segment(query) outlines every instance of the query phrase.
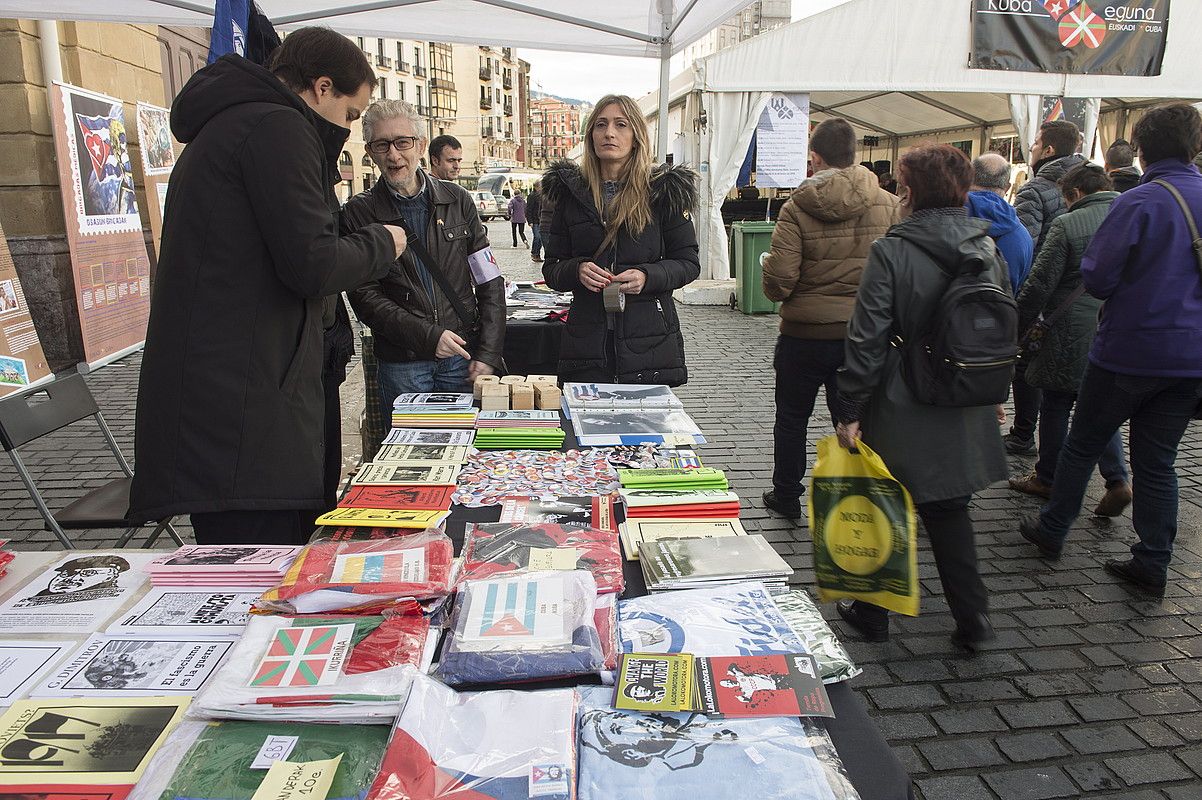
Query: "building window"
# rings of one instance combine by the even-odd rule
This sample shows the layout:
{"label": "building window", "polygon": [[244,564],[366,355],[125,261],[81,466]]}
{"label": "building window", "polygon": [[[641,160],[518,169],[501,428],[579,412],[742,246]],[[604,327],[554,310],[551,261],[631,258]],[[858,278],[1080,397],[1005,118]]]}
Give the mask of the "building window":
{"label": "building window", "polygon": [[398,80],[398,98],[402,101],[406,101],[406,85],[404,81]]}
{"label": "building window", "polygon": [[385,56],[385,46],[384,39],[381,38],[377,38],[377,52],[380,57]]}
{"label": "building window", "polygon": [[388,99],[388,79],[385,77],[381,77],[378,86],[380,97],[382,99]]}

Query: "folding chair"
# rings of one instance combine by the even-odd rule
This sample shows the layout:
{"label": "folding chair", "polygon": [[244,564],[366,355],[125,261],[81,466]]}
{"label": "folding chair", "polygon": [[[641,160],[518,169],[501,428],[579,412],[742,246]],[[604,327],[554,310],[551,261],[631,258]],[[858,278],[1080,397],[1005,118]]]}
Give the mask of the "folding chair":
{"label": "folding chair", "polygon": [[[129,496],[133,473],[103,417],[82,375],[74,373],[58,378],[39,389],[0,400],[0,444],[8,454],[43,518],[45,529],[53,532],[65,548],[74,549],[75,545],[65,530],[125,528],[118,547],[125,547],[139,529],[152,523],[156,526],[143,546],[149,548],[164,531],[178,544],[183,543],[172,524],[172,516],[162,520],[146,520],[129,517]],[[57,513],[50,511],[18,452],[18,448],[89,416],[93,417],[125,476],[115,479],[77,499]]]}

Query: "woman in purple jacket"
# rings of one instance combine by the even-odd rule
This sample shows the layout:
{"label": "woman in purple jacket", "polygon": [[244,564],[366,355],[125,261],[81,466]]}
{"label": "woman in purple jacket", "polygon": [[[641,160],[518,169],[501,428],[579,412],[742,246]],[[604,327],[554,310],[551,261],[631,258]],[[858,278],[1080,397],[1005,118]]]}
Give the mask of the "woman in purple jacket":
{"label": "woman in purple jacket", "polygon": [[520,191],[515,191],[513,198],[509,201],[508,206],[514,247],[518,246],[518,240],[519,232],[523,245],[528,245],[525,232],[526,216],[526,202]]}
{"label": "woman in purple jacket", "polygon": [[1140,542],[1131,547],[1132,559],[1106,561],[1105,569],[1136,587],[1154,593],[1163,593],[1177,529],[1178,503],[1177,478],[1174,466],[1178,445],[1202,398],[1202,253],[1195,253],[1187,215],[1175,195],[1179,194],[1193,219],[1202,225],[1202,175],[1190,161],[1202,150],[1202,115],[1186,102],[1152,108],[1134,127],[1134,138],[1144,172],[1140,185],[1117,198],[1082,259],[1081,274],[1088,293],[1105,301],[1068,437],[1058,460],[1051,497],[1038,518],[1024,520],[1019,532],[1048,558],[1058,557],[1071,526],[1080,512],[1089,477],[1108,441],[1124,422],[1130,421],[1130,454],[1133,473],[1133,523]]}

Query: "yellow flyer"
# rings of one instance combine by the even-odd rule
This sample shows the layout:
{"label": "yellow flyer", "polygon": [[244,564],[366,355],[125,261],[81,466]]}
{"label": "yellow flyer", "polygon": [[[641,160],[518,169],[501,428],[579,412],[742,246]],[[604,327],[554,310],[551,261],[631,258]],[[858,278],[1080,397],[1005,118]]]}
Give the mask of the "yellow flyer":
{"label": "yellow flyer", "polygon": [[302,762],[273,761],[264,779],[251,800],[326,800],[342,757],[341,754],[332,759]]}
{"label": "yellow flyer", "polygon": [[318,517],[315,523],[326,526],[355,526],[405,528],[420,530],[436,527],[449,515],[449,511],[402,509],[351,508],[340,507]]}

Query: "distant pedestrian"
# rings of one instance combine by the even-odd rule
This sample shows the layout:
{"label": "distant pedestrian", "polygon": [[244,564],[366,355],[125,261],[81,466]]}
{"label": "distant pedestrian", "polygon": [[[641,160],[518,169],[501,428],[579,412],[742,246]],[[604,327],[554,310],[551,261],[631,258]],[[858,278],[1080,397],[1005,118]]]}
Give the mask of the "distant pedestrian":
{"label": "distant pedestrian", "polygon": [[[1069,211],[1054,221],[1030,275],[1018,297],[1019,331],[1028,331],[1042,315],[1048,327],[1040,339],[1039,351],[1025,361],[1027,383],[1042,391],[1039,421],[1038,459],[1031,474],[1009,479],[1009,486],[1014,490],[1046,498],[1050,497],[1060,452],[1068,431],[1070,415],[1081,385],[1102,302],[1084,292],[1080,270],[1082,257],[1118,195],[1102,168],[1086,162],[1070,170],[1060,183]],[[1108,490],[1094,512],[1100,516],[1118,516],[1130,503],[1132,497],[1121,435],[1116,430],[1097,464]]]}
{"label": "distant pedestrian", "polygon": [[[901,360],[891,342],[896,336],[911,342],[928,330],[953,274],[958,273],[965,258],[983,266],[982,276],[1000,287],[1008,282],[1005,267],[987,233],[989,223],[968,217],[964,207],[972,176],[971,162],[959,149],[944,144],[916,147],[899,160],[899,185],[908,216],[872,244],[847,332],[845,364],[838,374],[837,433],[841,446],[852,447],[860,437],[873,449],[912,496],[929,539],[944,592],[956,625],[952,640],[970,651],[995,637],[988,615],[988,597],[978,569],[973,526],[968,509],[972,494],[1006,477],[1006,458],[992,406],[954,407],[928,405],[915,398],[902,374]],[[868,602],[842,600],[837,609],[842,618],[873,642],[888,639],[888,611]]]}
{"label": "distant pedestrian", "polygon": [[541,182],[535,182],[529,194],[526,209],[526,215],[531,228],[531,261],[540,264],[543,260],[541,256],[542,250],[541,225],[542,202]]}
{"label": "distant pedestrian", "polygon": [[351,236],[338,236],[337,164],[352,123],[367,105],[376,77],[361,48],[327,28],[305,28],[291,33],[274,53],[270,70],[235,55],[225,55],[190,79],[172,104],[171,125],[176,138],[188,144],[175,167],[139,382],[135,429],[137,468],[129,496],[133,515],[147,520],[189,513],[198,544],[300,544],[312,534],[314,517],[331,498],[325,476],[327,448],[323,418],[328,409],[323,384],[323,327],[336,324],[337,294],[386,273],[406,242],[401,228],[374,224]]}
{"label": "distant pedestrian", "polygon": [[780,332],[775,350],[775,407],[773,488],[762,496],[766,507],[789,519],[801,518],[800,498],[806,469],[808,425],[820,389],[825,387],[828,409],[834,401],[836,372],[842,364],[847,323],[853,310],[860,276],[873,242],[899,220],[899,198],[880,187],[876,174],[854,162],[857,141],[853,127],[845,120],[837,118],[821,122],[810,136],[810,157],[816,173],[800,185],[782,207],[763,266],[763,288],[766,298],[782,302]]}
{"label": "distant pedestrian", "polygon": [[1113,185],[1114,190],[1120,193],[1125,192],[1139,185],[1142,174],[1134,164],[1134,149],[1129,142],[1121,138],[1115,140],[1107,150],[1105,156],[1105,169]]}
{"label": "distant pedestrian", "polygon": [[528,245],[525,233],[525,227],[527,216],[527,206],[520,190],[516,190],[507,207],[510,219],[513,242],[513,246],[517,248],[519,235],[523,244]]}
{"label": "distant pedestrian", "polygon": [[1143,171],[1140,185],[1117,198],[1082,258],[1081,273],[1086,290],[1104,302],[1097,334],[1092,343],[1071,427],[1057,464],[1051,498],[1038,517],[1023,521],[1019,532],[1046,557],[1057,558],[1082,505],[1090,474],[1120,426],[1129,421],[1134,482],[1133,523],[1140,542],[1131,547],[1132,559],[1106,561],[1104,569],[1141,589],[1161,594],[1165,587],[1178,525],[1177,447],[1202,398],[1202,273],[1188,219],[1202,225],[1202,176],[1190,162],[1202,149],[1202,118],[1192,105],[1175,102],[1149,110],[1137,123],[1132,134]]}
{"label": "distant pedestrian", "polygon": [[[1017,191],[1015,205],[1018,216],[1032,238],[1036,257],[1053,221],[1067,210],[1057,182],[1071,169],[1086,161],[1078,152],[1081,142],[1081,133],[1075,124],[1066,120],[1053,120],[1042,124],[1030,150],[1031,179]],[[1021,360],[1013,384],[1014,423],[1004,439],[1007,451],[1018,454],[1032,453],[1035,448],[1035,435],[1041,398],[1038,391],[1026,383]]]}

